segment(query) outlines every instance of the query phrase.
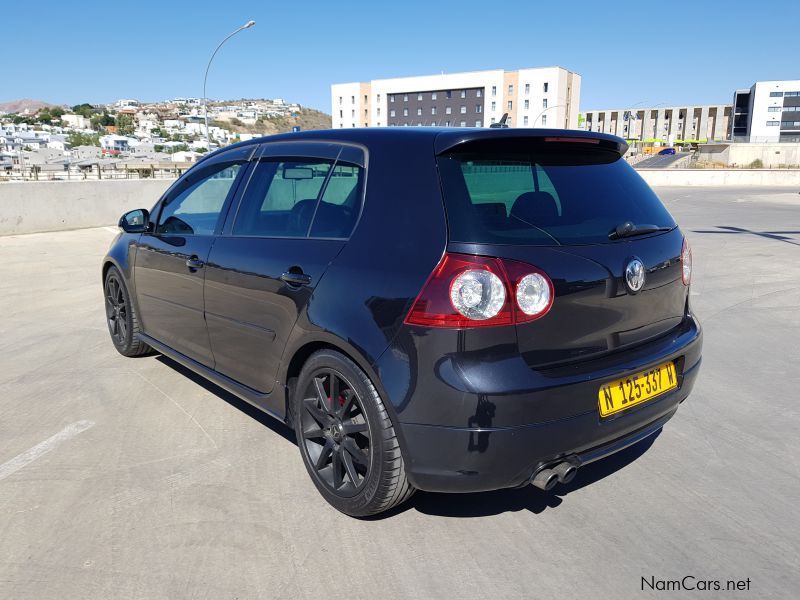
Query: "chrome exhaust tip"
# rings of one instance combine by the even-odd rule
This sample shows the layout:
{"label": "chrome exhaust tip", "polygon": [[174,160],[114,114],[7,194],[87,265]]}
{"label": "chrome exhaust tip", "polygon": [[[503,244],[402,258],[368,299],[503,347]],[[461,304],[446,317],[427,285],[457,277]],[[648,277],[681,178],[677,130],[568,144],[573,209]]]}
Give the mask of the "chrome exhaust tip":
{"label": "chrome exhaust tip", "polygon": [[578,469],[575,465],[569,462],[565,461],[552,468],[552,471],[557,475],[558,481],[562,484],[568,484],[574,479],[577,473]]}
{"label": "chrome exhaust tip", "polygon": [[531,481],[532,485],[544,491],[549,491],[553,489],[558,482],[559,478],[555,471],[551,469],[543,469],[537,473]]}

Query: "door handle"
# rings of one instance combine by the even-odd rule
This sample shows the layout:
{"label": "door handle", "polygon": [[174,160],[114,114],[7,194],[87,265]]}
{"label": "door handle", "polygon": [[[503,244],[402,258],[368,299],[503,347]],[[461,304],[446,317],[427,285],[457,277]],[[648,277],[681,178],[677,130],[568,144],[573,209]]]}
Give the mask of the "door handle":
{"label": "door handle", "polygon": [[186,260],[186,266],[191,270],[196,270],[202,268],[205,263],[196,256],[192,256]]}
{"label": "door handle", "polygon": [[312,280],[311,276],[303,273],[284,272],[280,277],[281,280],[290,285],[297,286],[301,286],[310,284]]}

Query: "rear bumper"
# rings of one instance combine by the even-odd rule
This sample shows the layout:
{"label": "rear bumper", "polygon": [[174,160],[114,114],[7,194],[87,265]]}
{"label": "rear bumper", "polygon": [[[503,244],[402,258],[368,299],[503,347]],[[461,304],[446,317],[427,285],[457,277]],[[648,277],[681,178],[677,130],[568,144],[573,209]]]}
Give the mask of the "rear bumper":
{"label": "rear bumper", "polygon": [[[525,485],[542,467],[567,459],[578,465],[589,463],[614,453],[655,433],[670,419],[691,391],[700,368],[702,335],[696,320],[690,316],[685,327],[670,338],[619,357],[590,362],[580,367],[580,374],[574,367],[546,373],[547,387],[533,386],[526,392],[519,390],[520,382],[516,382],[514,394],[466,393],[432,396],[425,399],[434,406],[432,414],[438,418],[448,406],[454,415],[466,406],[471,414],[466,426],[404,422],[404,411],[399,412],[398,426],[401,436],[408,475],[412,483],[419,489],[439,492],[478,492]],[[597,394],[600,383],[674,359],[679,366],[679,387],[648,402],[608,418],[601,420],[597,407]],[[525,418],[520,424],[493,424],[499,414]],[[422,412],[418,408],[406,412],[417,416]]]}

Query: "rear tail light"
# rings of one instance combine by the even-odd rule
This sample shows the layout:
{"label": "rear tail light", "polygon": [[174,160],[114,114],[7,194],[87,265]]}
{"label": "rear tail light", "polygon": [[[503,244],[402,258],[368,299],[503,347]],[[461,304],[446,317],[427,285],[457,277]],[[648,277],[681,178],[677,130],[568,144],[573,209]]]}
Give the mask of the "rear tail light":
{"label": "rear tail light", "polygon": [[552,282],[544,272],[526,263],[504,259],[450,253],[446,253],[432,273],[414,303],[405,321],[406,324],[451,328],[467,328],[489,326],[508,325],[535,320],[545,315],[552,305],[554,293]]}
{"label": "rear tail light", "polygon": [[684,285],[688,286],[691,282],[692,266],[692,252],[689,244],[686,238],[684,238],[681,254],[682,272],[682,280]]}

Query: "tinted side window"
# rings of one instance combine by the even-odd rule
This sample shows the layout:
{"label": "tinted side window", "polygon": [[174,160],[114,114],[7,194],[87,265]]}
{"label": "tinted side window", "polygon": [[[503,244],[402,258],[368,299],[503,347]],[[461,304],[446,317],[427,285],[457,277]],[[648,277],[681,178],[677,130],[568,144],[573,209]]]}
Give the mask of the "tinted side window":
{"label": "tinted side window", "polygon": [[273,236],[280,237],[306,237],[314,215],[318,199],[332,165],[331,161],[311,160],[307,161],[301,160],[284,161],[274,160],[263,160],[257,166],[249,183],[233,228],[233,235]]}
{"label": "tinted side window", "polygon": [[223,163],[212,167],[193,182],[187,178],[187,186],[166,199],[162,206],[156,233],[163,234],[198,235],[212,235],[214,231],[223,206],[241,168],[242,164]]}
{"label": "tinted side window", "polygon": [[364,171],[360,167],[342,164],[337,164],[334,169],[318,206],[310,233],[310,237],[320,237],[343,238],[349,237],[356,222],[361,209]]}

